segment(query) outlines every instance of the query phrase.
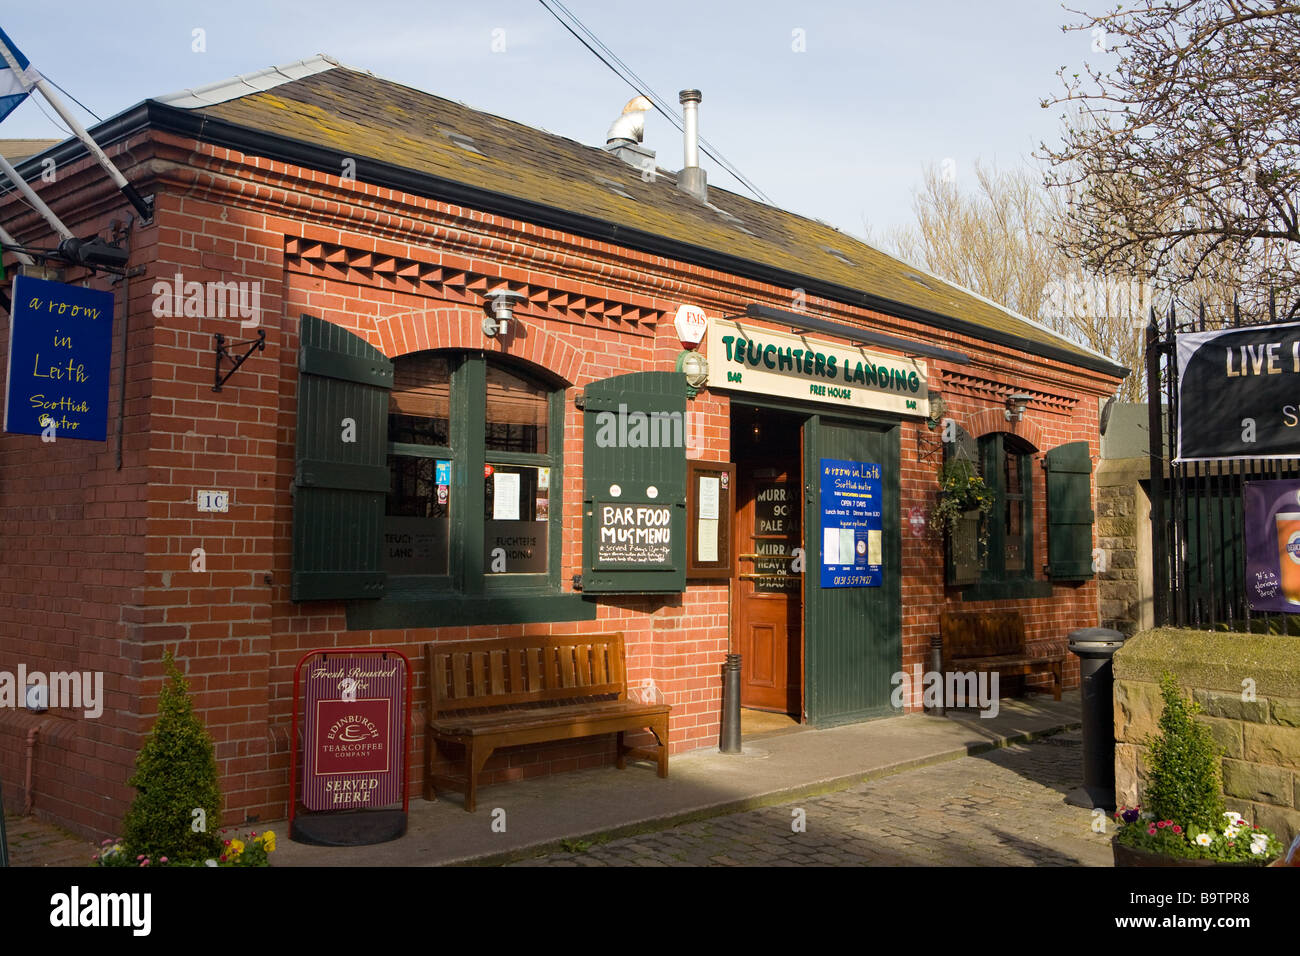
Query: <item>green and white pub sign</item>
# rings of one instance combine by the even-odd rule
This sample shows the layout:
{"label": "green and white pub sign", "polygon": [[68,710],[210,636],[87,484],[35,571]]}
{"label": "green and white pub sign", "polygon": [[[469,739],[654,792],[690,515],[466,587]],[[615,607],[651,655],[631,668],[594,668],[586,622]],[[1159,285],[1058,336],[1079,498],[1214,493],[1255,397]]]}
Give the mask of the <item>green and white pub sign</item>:
{"label": "green and white pub sign", "polygon": [[883,411],[906,416],[929,417],[927,363],[916,358],[874,352],[850,345],[836,344],[807,336],[778,332],[747,323],[711,319],[707,339],[708,387],[792,398],[849,408]]}

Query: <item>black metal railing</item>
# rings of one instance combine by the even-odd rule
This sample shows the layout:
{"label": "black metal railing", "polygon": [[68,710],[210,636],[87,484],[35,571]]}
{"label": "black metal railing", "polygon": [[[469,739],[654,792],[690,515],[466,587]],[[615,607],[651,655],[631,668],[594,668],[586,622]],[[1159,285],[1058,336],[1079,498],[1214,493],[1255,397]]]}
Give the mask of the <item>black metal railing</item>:
{"label": "black metal railing", "polygon": [[1162,323],[1153,309],[1146,333],[1146,367],[1150,438],[1150,479],[1154,620],[1157,625],[1281,634],[1300,634],[1300,615],[1251,611],[1246,591],[1246,554],[1244,532],[1244,488],[1246,481],[1300,478],[1300,459],[1275,458],[1227,461],[1175,463],[1179,421],[1178,382],[1175,360],[1176,334],[1279,322],[1276,300],[1271,296],[1267,315],[1246,315],[1235,305],[1227,316],[1208,318],[1203,303],[1192,319],[1180,322],[1172,306]]}

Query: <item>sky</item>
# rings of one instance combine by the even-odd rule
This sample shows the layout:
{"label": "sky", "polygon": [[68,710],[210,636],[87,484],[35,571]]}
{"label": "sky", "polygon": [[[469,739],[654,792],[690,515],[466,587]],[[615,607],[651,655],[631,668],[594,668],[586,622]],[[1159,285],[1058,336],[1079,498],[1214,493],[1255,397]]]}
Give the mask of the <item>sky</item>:
{"label": "sky", "polygon": [[[959,187],[972,184],[974,162],[1010,169],[1030,162],[1041,141],[1058,142],[1061,108],[1042,109],[1040,101],[1063,90],[1056,70],[1081,71],[1085,61],[1105,67],[1114,54],[1094,51],[1091,33],[1061,29],[1080,20],[1052,0],[866,0],[847,2],[565,0],[564,5],[661,96],[676,106],[679,89],[701,89],[700,134],[779,206],[880,244],[890,229],[912,223],[912,196],[928,165],[951,170]],[[67,2],[12,6],[0,13],[0,25],[35,67],[104,119],[146,99],[325,53],[349,66],[594,146],[603,146],[606,130],[635,92],[578,42],[537,0],[365,0],[169,2]],[[2,138],[59,137],[64,134],[31,97],[0,126]],[[645,141],[664,169],[682,166],[682,136],[664,117],[649,113]],[[730,175],[702,156],[710,185],[748,194]],[[1096,0],[1079,0],[1070,6],[1097,11]],[[95,120],[73,107],[88,127]]]}

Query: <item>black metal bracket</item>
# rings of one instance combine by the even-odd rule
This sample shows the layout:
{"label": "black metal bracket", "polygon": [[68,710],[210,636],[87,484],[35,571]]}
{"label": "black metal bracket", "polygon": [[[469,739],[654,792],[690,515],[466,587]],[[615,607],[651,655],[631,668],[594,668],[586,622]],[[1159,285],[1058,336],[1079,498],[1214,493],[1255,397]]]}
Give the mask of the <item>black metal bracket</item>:
{"label": "black metal bracket", "polygon": [[[259,328],[257,338],[233,343],[228,348],[224,335],[215,334],[215,345],[214,392],[220,392],[224,383],[232,376],[251,355],[255,351],[264,351],[266,334],[265,329]],[[221,366],[223,356],[231,361],[231,367],[223,376]],[[244,346],[249,348],[241,355],[234,354],[230,351]]]}

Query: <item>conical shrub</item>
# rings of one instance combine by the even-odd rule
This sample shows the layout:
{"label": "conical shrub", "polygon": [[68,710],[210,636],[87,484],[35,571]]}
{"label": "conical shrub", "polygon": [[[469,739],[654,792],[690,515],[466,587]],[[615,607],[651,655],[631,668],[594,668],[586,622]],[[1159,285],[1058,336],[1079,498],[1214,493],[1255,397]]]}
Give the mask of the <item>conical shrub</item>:
{"label": "conical shrub", "polygon": [[1146,808],[1158,820],[1171,820],[1187,828],[1198,825],[1217,830],[1222,824],[1224,808],[1220,777],[1220,753],[1209,728],[1193,719],[1200,709],[1196,703],[1183,698],[1172,675],[1162,675],[1161,686],[1164,708],[1159,721],[1160,734],[1149,742]]}
{"label": "conical shrub", "polygon": [[123,836],[128,853],[157,860],[164,856],[174,863],[194,862],[219,856],[221,844],[216,832],[220,824],[221,799],[213,743],[199,717],[194,712],[186,681],[168,651],[164,657],[166,676],[159,698],[158,717],[136,760],[136,770],[128,782],[139,791],[124,819]]}

